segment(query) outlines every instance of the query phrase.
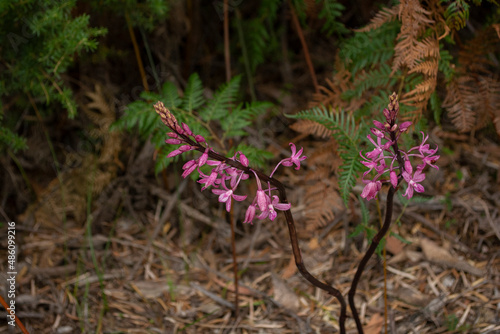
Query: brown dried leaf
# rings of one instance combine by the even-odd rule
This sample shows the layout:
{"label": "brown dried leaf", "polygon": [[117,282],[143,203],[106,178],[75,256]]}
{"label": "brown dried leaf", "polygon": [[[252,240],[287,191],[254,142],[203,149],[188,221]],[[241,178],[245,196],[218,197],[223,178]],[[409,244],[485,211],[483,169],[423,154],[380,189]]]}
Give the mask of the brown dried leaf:
{"label": "brown dried leaf", "polygon": [[286,283],[286,282],[281,279],[273,273],[271,276],[272,278],[273,290],[274,299],[279,303],[286,306],[289,309],[296,312],[300,309],[300,302],[298,297],[295,293]]}
{"label": "brown dried leaf", "polygon": [[367,325],[364,328],[364,333],[367,334],[380,334],[384,324],[384,319],[380,314],[376,313],[371,317],[371,318]]}
{"label": "brown dried leaf", "polygon": [[422,239],[420,243],[424,254],[427,260],[434,263],[448,267],[453,268],[464,271],[477,276],[482,276],[485,274],[484,270],[475,267],[471,265],[467,262],[463,260],[458,259],[457,257],[450,254],[449,251],[439,246],[433,242],[427,239]]}

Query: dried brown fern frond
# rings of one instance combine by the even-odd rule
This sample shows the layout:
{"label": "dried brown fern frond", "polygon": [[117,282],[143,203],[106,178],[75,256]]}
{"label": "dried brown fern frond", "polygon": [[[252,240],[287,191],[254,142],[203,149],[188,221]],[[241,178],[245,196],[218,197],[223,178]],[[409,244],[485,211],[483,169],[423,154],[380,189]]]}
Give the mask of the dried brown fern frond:
{"label": "dried brown fern frond", "polygon": [[464,132],[480,129],[486,125],[490,118],[493,122],[499,135],[500,91],[498,80],[493,73],[496,71],[496,66],[490,57],[490,53],[500,51],[500,46],[494,25],[487,28],[477,33],[475,37],[467,42],[459,52],[457,74],[448,85],[448,92],[442,107],[448,108],[449,114],[452,121],[459,131]]}
{"label": "dried brown fern frond", "polygon": [[309,107],[322,106],[330,106],[335,109],[340,108],[344,108],[347,106],[347,102],[342,99],[341,94],[352,88],[352,73],[346,69],[345,64],[341,60],[338,52],[337,52],[334,65],[335,71],[332,79],[326,79],[327,86],[319,86],[320,92],[313,95],[312,101],[309,105]]}
{"label": "dried brown fern frond", "polygon": [[418,64],[414,67],[408,72],[409,74],[414,73],[421,73],[427,76],[434,77],[436,77],[438,72],[438,65],[439,61],[435,58],[431,58],[431,59],[426,60]]}
{"label": "dried brown fern frond", "polygon": [[353,30],[359,32],[366,32],[380,28],[383,25],[394,20],[399,16],[400,10],[400,5],[396,5],[388,9],[387,7],[380,10],[372,19],[368,25],[360,29]]}
{"label": "dried brown fern frond", "polygon": [[489,54],[499,50],[498,36],[496,36],[496,32],[493,26],[491,26],[477,33],[474,38],[466,42],[462,49],[459,51],[458,62],[463,69],[464,72],[471,73],[491,74],[491,69],[496,67],[495,63],[490,59]]}
{"label": "dried brown fern frond", "polygon": [[295,123],[289,127],[295,131],[305,134],[317,136],[324,138],[331,136],[333,132],[322,125],[316,122],[309,120],[300,120]]}
{"label": "dried brown fern frond", "polygon": [[466,132],[472,130],[474,127],[476,119],[476,114],[473,108],[474,100],[477,97],[474,89],[475,81],[472,77],[465,75],[454,79],[449,83],[446,97],[443,103],[443,107],[448,109],[449,115],[456,128],[461,132]]}
{"label": "dried brown fern frond", "polygon": [[97,127],[90,134],[95,138],[102,138],[102,143],[98,149],[100,154],[99,161],[100,164],[104,164],[111,163],[123,169],[123,166],[118,158],[118,154],[121,149],[121,134],[118,132],[109,130],[111,125],[115,122],[116,117],[113,100],[112,96],[104,91],[101,85],[97,84],[95,86],[95,91],[88,91],[84,94],[91,100],[87,103],[83,103],[82,108],[84,112]]}
{"label": "dried brown fern frond", "polygon": [[339,196],[338,181],[334,174],[341,162],[340,158],[336,154],[337,143],[332,139],[324,145],[318,146],[308,157],[308,165],[311,169],[306,175],[307,186],[305,193],[306,202],[307,230],[314,230],[325,225],[335,218],[336,213],[343,209],[343,204],[340,194]]}
{"label": "dried brown fern frond", "polygon": [[497,134],[500,136],[500,82],[492,77],[486,76],[480,76],[479,79],[479,93],[480,97],[477,101],[477,108],[478,112],[483,111],[485,112],[480,112],[478,121],[477,128],[481,128],[485,125],[488,118],[491,118],[495,126]]}
{"label": "dried brown fern frond", "polygon": [[27,209],[24,214],[33,214],[37,223],[50,227],[57,227],[65,220],[84,221],[87,208],[87,197],[89,190],[94,194],[100,193],[116,176],[118,166],[122,163],[117,159],[121,148],[121,135],[117,132],[110,132],[109,128],[115,120],[115,112],[112,97],[106,94],[100,85],[96,85],[95,91],[88,91],[84,94],[91,100],[87,103],[80,101],[80,105],[86,115],[95,125],[94,129],[89,130],[91,136],[100,144],[95,147],[99,154],[95,152],[69,152],[66,156],[66,166],[58,177],[54,179],[39,192],[38,201]]}
{"label": "dried brown fern frond", "polygon": [[[407,66],[410,70],[417,65],[421,60],[423,54],[432,52],[428,43],[419,41],[419,37],[424,33],[427,28],[436,22],[431,18],[432,12],[425,10],[417,0],[407,0],[405,1],[401,1],[399,15],[400,20],[402,25],[401,30],[397,38],[398,42],[395,47],[395,54],[393,64],[393,73],[402,67]],[[439,46],[437,52],[439,55]]]}

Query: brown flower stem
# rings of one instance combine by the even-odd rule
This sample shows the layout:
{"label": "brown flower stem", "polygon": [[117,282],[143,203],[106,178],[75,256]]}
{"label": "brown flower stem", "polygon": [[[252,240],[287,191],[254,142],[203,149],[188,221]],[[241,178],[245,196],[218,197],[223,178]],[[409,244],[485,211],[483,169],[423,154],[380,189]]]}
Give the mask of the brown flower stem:
{"label": "brown flower stem", "polygon": [[235,310],[234,314],[236,319],[238,318],[239,314],[239,295],[238,272],[238,266],[236,253],[235,238],[235,224],[234,220],[232,206],[230,211],[226,216],[230,223],[231,231],[231,243],[233,262],[234,287],[235,289]]}
{"label": "brown flower stem", "polygon": [[293,24],[295,27],[303,49],[305,58],[313,83],[314,88],[316,93],[320,93],[318,83],[312,62],[310,57],[310,53],[299,21],[293,5],[290,0],[288,2],[290,9]]}
{"label": "brown flower stem", "polygon": [[[29,334],[29,333],[17,315],[15,315],[15,321],[19,328],[22,332],[24,334]],[[10,315],[10,309],[7,303],[3,298],[4,297],[0,296],[0,303],[6,310],[7,311],[7,315]]]}
{"label": "brown flower stem", "polygon": [[394,187],[390,186],[389,191],[387,196],[386,213],[384,223],[379,231],[372,240],[369,248],[360,262],[348,293],[348,297],[349,303],[354,320],[355,320],[357,329],[359,334],[363,334],[363,328],[356,309],[354,297],[355,297],[357,286],[361,277],[363,271],[372,255],[373,255],[381,240],[385,236],[389,229],[391,222],[392,218],[393,206],[393,202],[394,194],[398,191]]}

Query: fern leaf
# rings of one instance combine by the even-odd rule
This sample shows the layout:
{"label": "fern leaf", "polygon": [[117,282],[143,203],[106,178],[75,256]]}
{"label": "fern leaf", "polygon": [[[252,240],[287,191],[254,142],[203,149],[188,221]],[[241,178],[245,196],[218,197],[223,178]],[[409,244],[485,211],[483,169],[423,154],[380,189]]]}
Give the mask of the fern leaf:
{"label": "fern leaf", "polygon": [[397,5],[391,8],[382,8],[375,16],[368,25],[363,28],[355,30],[357,32],[366,32],[380,28],[383,25],[388,22],[394,21],[397,18],[400,11],[400,5]]}
{"label": "fern leaf", "polygon": [[339,180],[339,184],[342,198],[346,207],[348,203],[349,195],[352,191],[352,189],[355,185],[360,173],[363,169],[364,166],[360,163],[357,149],[357,145],[355,150],[351,149],[347,152],[340,155],[343,160],[343,164],[341,166],[339,170],[340,174]]}
{"label": "fern leaf", "polygon": [[334,0],[316,0],[317,3],[323,2],[323,7],[319,13],[318,17],[325,20],[322,30],[323,31],[330,35],[334,33],[345,33],[349,31],[344,26],[339,19],[342,15],[342,11],[346,8],[343,5]]}
{"label": "fern leaf", "polygon": [[220,120],[221,126],[224,131],[223,139],[228,137],[242,136],[248,134],[242,129],[246,126],[248,126],[251,124],[248,118],[248,113],[244,112],[246,111],[241,109],[241,104],[225,117]]}
{"label": "fern leaf", "polygon": [[224,85],[218,90],[213,99],[210,100],[204,108],[200,111],[199,115],[204,121],[219,120],[228,115],[229,109],[232,105],[236,98],[237,93],[239,88],[241,76],[236,76],[228,83]]}
{"label": "fern leaf", "polygon": [[438,60],[436,59],[429,59],[431,60],[421,62],[412,68],[408,73],[415,73],[417,72],[422,73],[428,76],[437,76],[438,70]]}
{"label": "fern leaf", "polygon": [[463,76],[451,81],[448,86],[446,98],[443,103],[443,107],[448,109],[449,115],[453,123],[459,131],[464,132],[469,131],[473,128],[476,116],[471,104],[471,98],[474,99],[474,92],[471,91],[471,78],[469,77]]}
{"label": "fern leaf", "polygon": [[164,103],[167,108],[174,109],[178,107],[179,107],[182,102],[182,100],[179,95],[178,90],[174,83],[170,82],[166,82],[163,86],[162,88],[160,100]]}
{"label": "fern leaf", "polygon": [[298,132],[311,135],[318,136],[324,138],[331,136],[333,133],[333,131],[328,129],[323,125],[314,121],[306,119],[302,119],[290,126],[290,128]]}
{"label": "fern leaf", "polygon": [[202,83],[197,73],[193,73],[189,78],[182,100],[181,108],[189,112],[195,110],[199,107],[204,104],[205,100],[203,96],[203,88]]}

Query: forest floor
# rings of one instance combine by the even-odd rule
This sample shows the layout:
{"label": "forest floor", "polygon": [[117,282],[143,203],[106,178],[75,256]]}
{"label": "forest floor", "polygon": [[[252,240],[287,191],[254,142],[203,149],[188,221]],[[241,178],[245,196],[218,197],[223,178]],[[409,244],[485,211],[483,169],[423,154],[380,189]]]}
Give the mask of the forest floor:
{"label": "forest floor", "polygon": [[[83,226],[69,220],[62,226],[49,226],[50,221],[27,215],[16,219],[16,239],[18,246],[16,313],[32,333],[206,333],[325,333],[338,331],[339,304],[334,298],[311,286],[297,272],[291,251],[286,224],[281,216],[274,222],[265,221],[243,226],[238,219],[236,248],[239,274],[239,315],[235,318],[233,272],[229,227],[220,205],[215,204],[211,194],[200,194],[196,183],[190,180],[176,181],[173,192],[166,190],[161,179],[146,177],[141,184],[146,201],[153,204],[154,210],[137,211],[133,204],[130,174],[114,180],[103,202],[97,201],[92,217],[101,219],[108,209],[122,211],[112,220],[88,220]],[[358,289],[357,301],[366,333],[382,333],[386,322],[390,333],[500,333],[499,317],[500,241],[499,220],[500,194],[498,185],[492,176],[499,172],[500,150],[496,144],[471,145],[465,140],[454,145],[454,154],[442,156],[441,169],[423,183],[426,188],[427,201],[403,205],[396,201],[394,232],[410,243],[406,244],[394,237],[387,239],[384,277],[384,257],[374,257],[369,263]],[[360,216],[339,209],[333,220],[313,230],[304,227],[303,189],[296,187],[291,194],[300,242],[307,268],[315,275],[332,284],[346,294],[359,261],[367,247],[366,239],[349,237]],[[353,333],[355,329],[353,321],[347,320],[348,332]],[[293,182],[290,176],[283,176],[284,182]],[[242,210],[236,210],[235,215],[241,218]],[[436,141],[445,140],[435,133]]]}

